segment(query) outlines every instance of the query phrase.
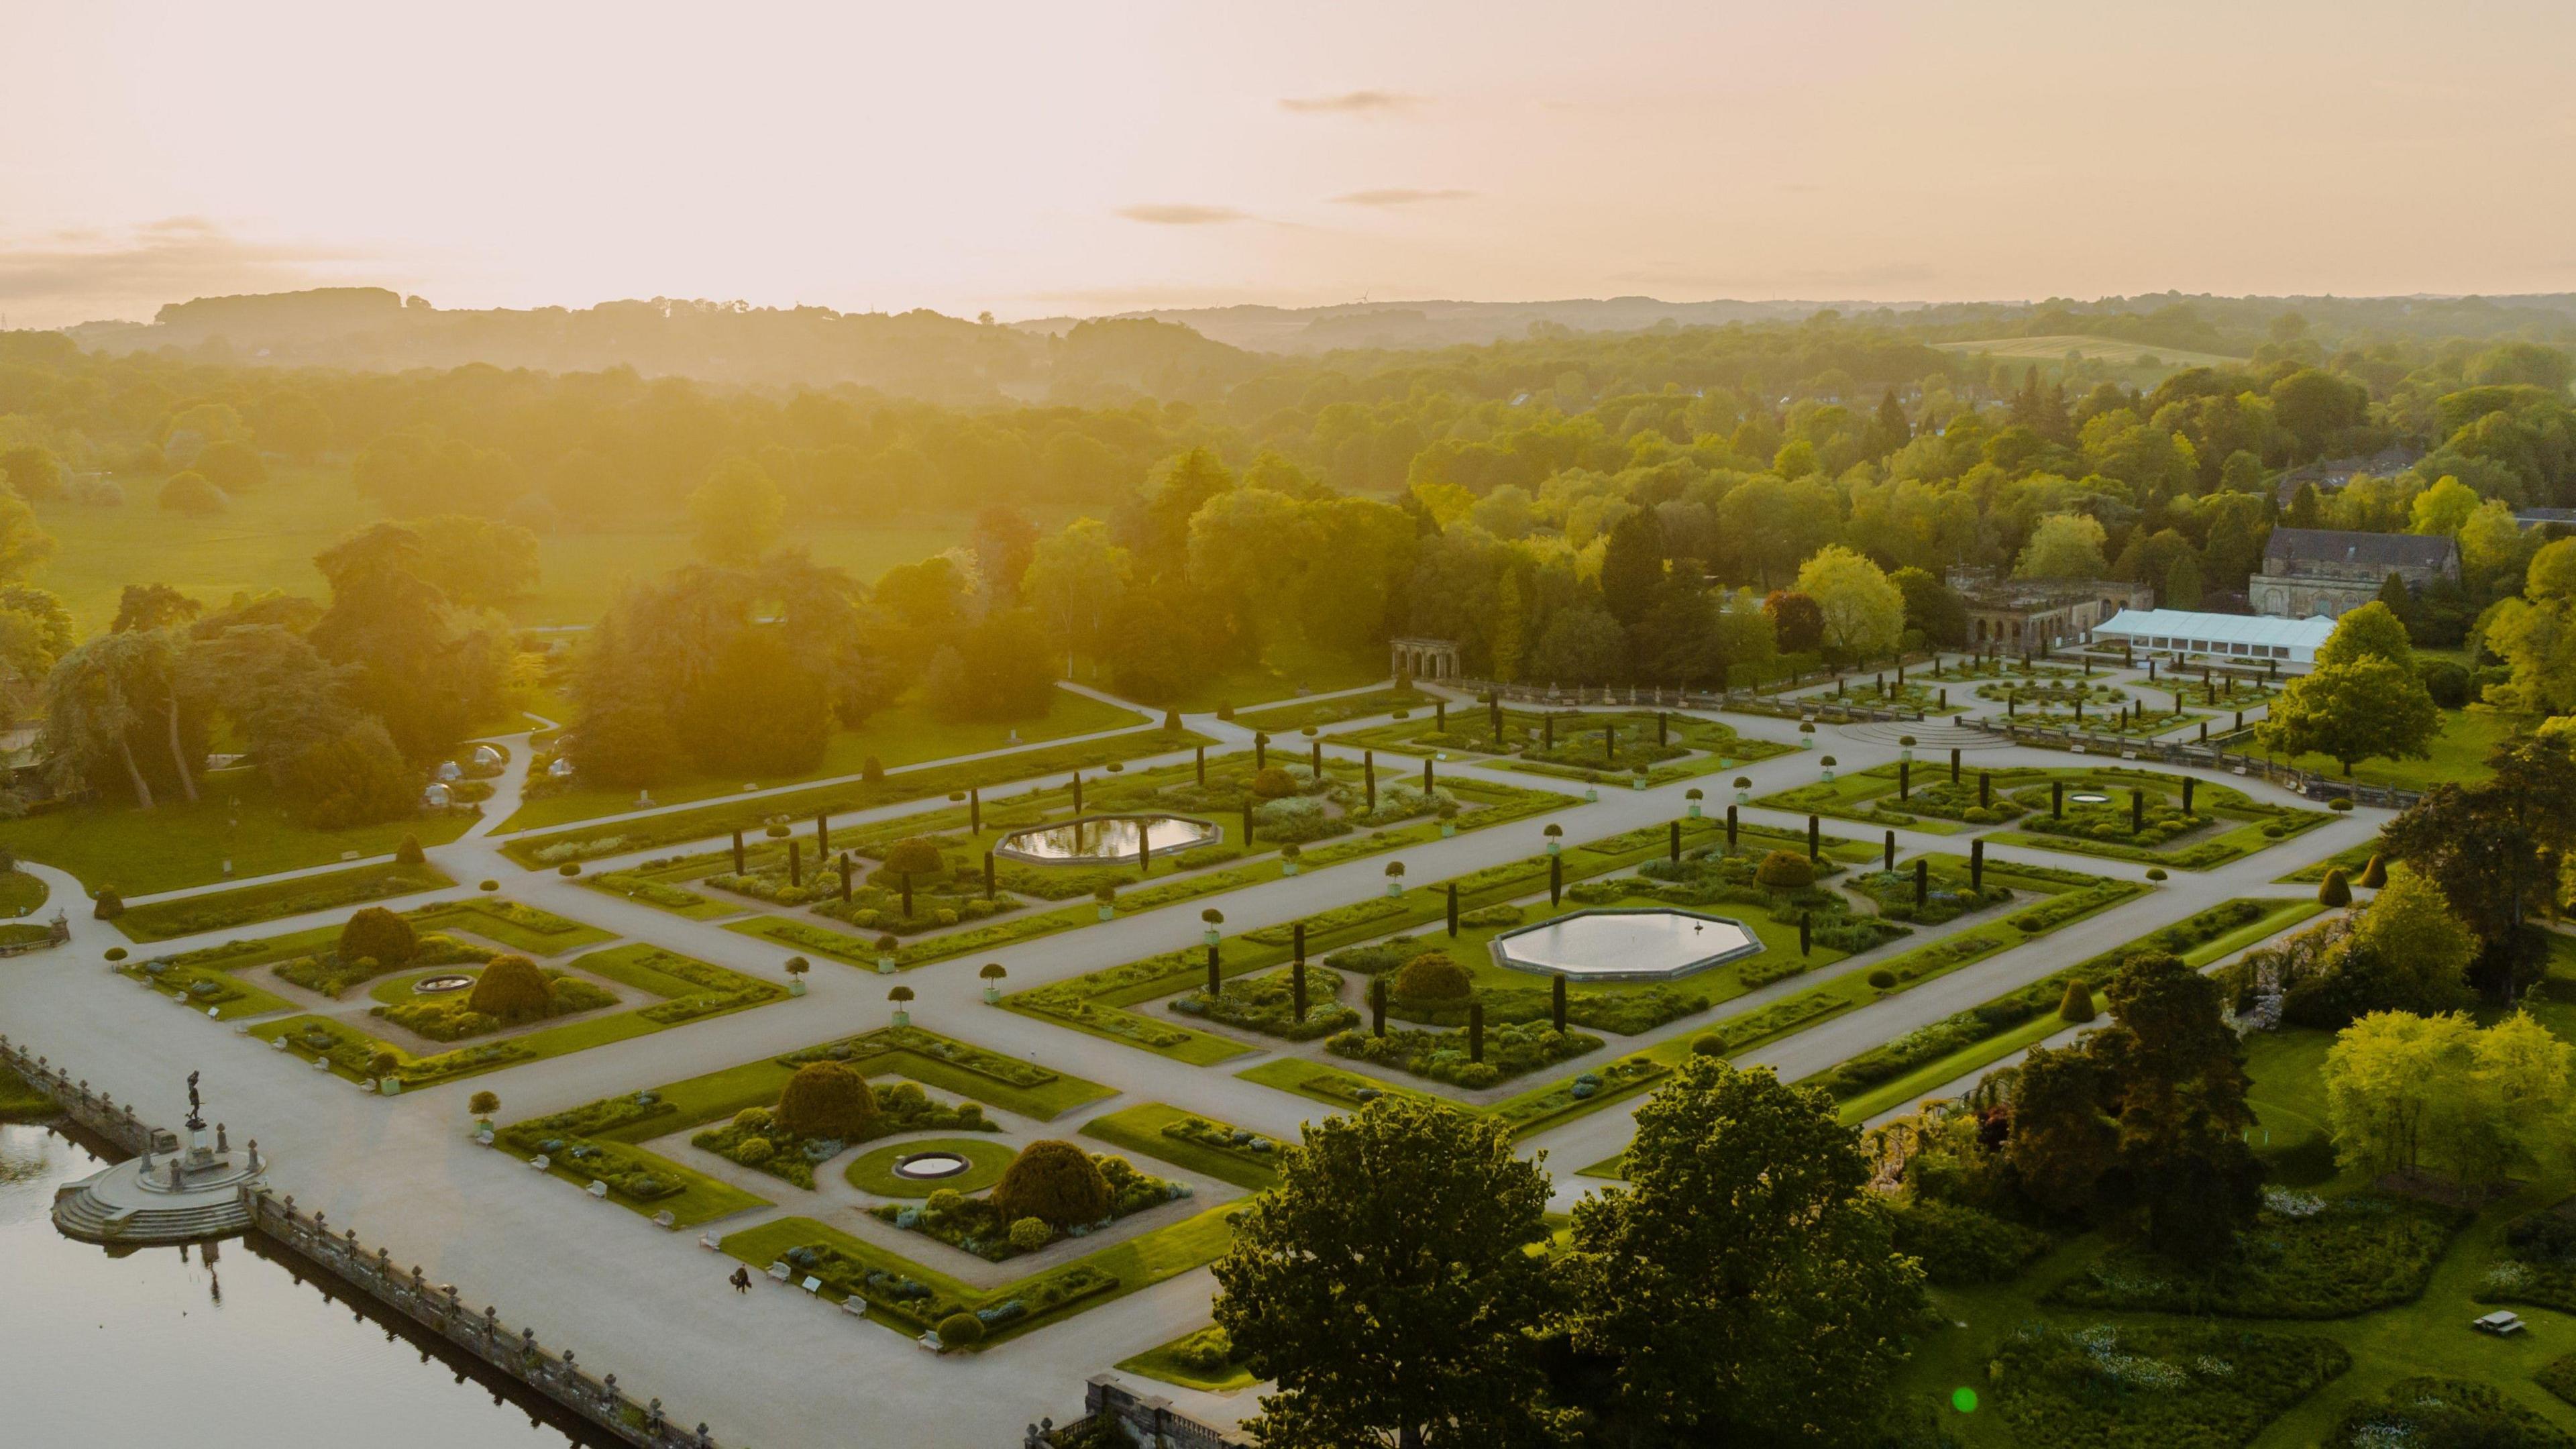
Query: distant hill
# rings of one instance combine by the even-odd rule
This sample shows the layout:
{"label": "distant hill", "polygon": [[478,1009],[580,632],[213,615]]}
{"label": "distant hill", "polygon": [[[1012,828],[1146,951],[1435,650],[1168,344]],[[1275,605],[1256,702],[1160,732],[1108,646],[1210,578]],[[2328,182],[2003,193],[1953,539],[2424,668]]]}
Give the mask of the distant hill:
{"label": "distant hill", "polygon": [[[1558,328],[1575,332],[1642,332],[1661,327],[1721,326],[1729,323],[1800,320],[1821,310],[1904,311],[1917,304],[1716,301],[1677,303],[1633,296],[1532,302],[1408,301],[1397,303],[1356,303],[1307,308],[1243,305],[1217,308],[1159,309],[1118,314],[1117,320],[1144,319],[1185,326],[1212,340],[1250,351],[1301,356],[1354,348],[1422,349],[1524,338],[1537,329]],[[1017,322],[1015,328],[1052,335],[1066,333],[1082,319],[1059,316]]]}

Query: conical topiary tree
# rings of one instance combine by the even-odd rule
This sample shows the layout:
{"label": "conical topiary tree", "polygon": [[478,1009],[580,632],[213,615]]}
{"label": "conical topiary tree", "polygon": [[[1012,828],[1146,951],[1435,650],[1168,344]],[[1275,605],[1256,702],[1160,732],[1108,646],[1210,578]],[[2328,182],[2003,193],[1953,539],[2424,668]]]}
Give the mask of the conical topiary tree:
{"label": "conical topiary tree", "polygon": [[2358,883],[2362,887],[2376,890],[2385,886],[2387,881],[2387,868],[2383,856],[2374,853],[2370,858]]}
{"label": "conical topiary tree", "polygon": [[2317,900],[2324,906],[2330,908],[2341,908],[2349,906],[2353,899],[2351,886],[2343,870],[2339,868],[2329,868],[2318,889]]}
{"label": "conical topiary tree", "polygon": [[518,955],[501,955],[486,963],[466,1001],[470,1010],[506,1021],[524,1019],[545,1014],[554,1001],[554,988],[531,959]]}
{"label": "conical topiary tree", "polygon": [[991,1204],[1006,1222],[1034,1216],[1060,1229],[1098,1221],[1108,1215],[1114,1199],[1105,1177],[1089,1155],[1073,1143],[1043,1138],[1024,1147],[1009,1165],[990,1195]]}
{"label": "conical topiary tree", "polygon": [[113,920],[124,913],[125,907],[120,894],[113,886],[103,887],[95,894],[93,917],[102,921]]}
{"label": "conical topiary tree", "polygon": [[398,967],[411,960],[418,950],[417,934],[409,921],[384,907],[366,907],[354,913],[341,931],[336,951],[343,962],[371,958],[387,969]]}
{"label": "conical topiary tree", "polygon": [[800,1138],[852,1140],[860,1135],[879,1113],[873,1090],[862,1074],[839,1062],[824,1061],[800,1066],[784,1089],[773,1117],[779,1131]]}
{"label": "conical topiary tree", "polygon": [[416,836],[406,833],[399,842],[395,855],[397,863],[406,866],[419,866],[425,864],[425,854],[421,845]]}
{"label": "conical topiary tree", "polygon": [[2061,1019],[2070,1023],[2088,1022],[2095,1019],[2098,1013],[2094,999],[2087,985],[2082,980],[2071,980],[2062,998],[2058,1013]]}

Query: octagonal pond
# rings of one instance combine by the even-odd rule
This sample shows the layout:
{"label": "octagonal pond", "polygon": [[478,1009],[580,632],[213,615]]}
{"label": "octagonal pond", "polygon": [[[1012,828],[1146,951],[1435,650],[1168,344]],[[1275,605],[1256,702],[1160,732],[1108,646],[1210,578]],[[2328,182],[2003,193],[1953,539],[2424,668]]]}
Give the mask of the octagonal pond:
{"label": "octagonal pond", "polygon": [[1580,911],[1495,936],[1490,946],[1497,963],[1507,968],[1595,981],[1675,979],[1762,951],[1763,943],[1749,928],[1729,918],[1670,908],[1605,908]]}
{"label": "octagonal pond", "polygon": [[996,855],[1040,864],[1097,864],[1136,860],[1141,842],[1149,842],[1152,855],[1165,855],[1211,843],[1222,837],[1221,828],[1209,822],[1177,815],[1152,814],[1085,817],[1005,836],[995,845]]}

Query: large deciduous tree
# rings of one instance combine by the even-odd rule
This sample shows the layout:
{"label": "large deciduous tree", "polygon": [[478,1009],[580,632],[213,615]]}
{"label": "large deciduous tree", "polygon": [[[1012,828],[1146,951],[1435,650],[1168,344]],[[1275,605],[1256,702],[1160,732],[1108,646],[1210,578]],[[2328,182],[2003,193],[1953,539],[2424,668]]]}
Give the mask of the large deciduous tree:
{"label": "large deciduous tree", "polygon": [[1852,1443],[1884,1413],[1891,1381],[1926,1310],[1921,1267],[1893,1250],[1888,1214],[1868,1186],[1870,1171],[1855,1128],[1843,1125],[1826,1093],[1782,1085],[1769,1070],[1740,1071],[1712,1057],[1694,1057],[1639,1110],[1626,1165],[1629,1187],[1604,1190],[1575,1207],[1571,1311],[1577,1348],[1614,1359],[1618,1410],[1673,1443]]}
{"label": "large deciduous tree", "polygon": [[1232,1246],[1213,1268],[1220,1289],[1214,1317],[1255,1373],[1278,1382],[1252,1426],[1260,1444],[1288,1449],[1538,1445],[1559,1442],[1527,1334],[1549,1302],[1548,1266],[1530,1247],[1546,1238],[1547,1175],[1537,1165],[1517,1160],[1500,1124],[1445,1106],[1387,1095],[1353,1114],[1306,1125],[1302,1142],[1279,1153],[1279,1186],[1250,1200],[1235,1219]]}
{"label": "large deciduous tree", "polygon": [[2373,758],[2429,758],[2429,744],[2440,729],[2440,712],[2414,668],[2368,653],[2344,664],[2321,664],[2308,675],[2292,680],[2273,701],[2257,733],[2266,751],[2293,757],[2318,752],[2336,760],[2348,777],[2358,761]]}
{"label": "large deciduous tree", "polygon": [[426,543],[418,529],[402,523],[379,523],[351,534],[317,556],[316,564],[332,587],[332,604],[307,636],[321,657],[353,669],[348,686],[351,703],[378,718],[406,758],[422,762],[442,755],[498,708],[508,669],[507,632],[497,619],[460,611],[423,573],[429,562]]}
{"label": "large deciduous tree", "polygon": [[1796,591],[1813,600],[1819,613],[1823,643],[1829,652],[1845,661],[1888,653],[1895,646],[1905,626],[1905,599],[1874,562],[1838,544],[1821,550],[1800,567]]}

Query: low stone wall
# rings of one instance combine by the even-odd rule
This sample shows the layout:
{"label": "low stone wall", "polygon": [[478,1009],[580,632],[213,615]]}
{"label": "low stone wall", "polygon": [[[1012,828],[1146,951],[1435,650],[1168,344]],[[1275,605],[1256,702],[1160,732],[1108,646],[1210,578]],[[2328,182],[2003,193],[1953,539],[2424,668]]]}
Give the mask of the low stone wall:
{"label": "low stone wall", "polygon": [[[429,1284],[420,1268],[397,1269],[390,1248],[364,1246],[353,1228],[335,1235],[321,1212],[299,1212],[292,1198],[262,1191],[253,1195],[253,1228],[287,1252],[503,1374],[600,1431],[641,1449],[717,1449],[706,1424],[686,1428],[672,1421],[658,1399],[639,1399],[621,1386],[614,1372],[595,1377],[579,1366],[574,1349],[542,1346],[533,1328],[509,1326],[491,1305],[472,1311],[455,1285]],[[127,1151],[139,1153],[150,1140],[151,1127],[63,1069],[0,1036],[0,1062],[51,1098],[76,1125]]]}
{"label": "low stone wall", "polygon": [[1166,1397],[1136,1394],[1113,1375],[1102,1374],[1087,1381],[1084,1417],[1061,1428],[1050,1423],[1029,1426],[1022,1449],[1051,1449],[1063,1435],[1106,1422],[1115,1424],[1130,1442],[1144,1449],[1250,1449],[1250,1438],[1206,1424],[1174,1410]]}

